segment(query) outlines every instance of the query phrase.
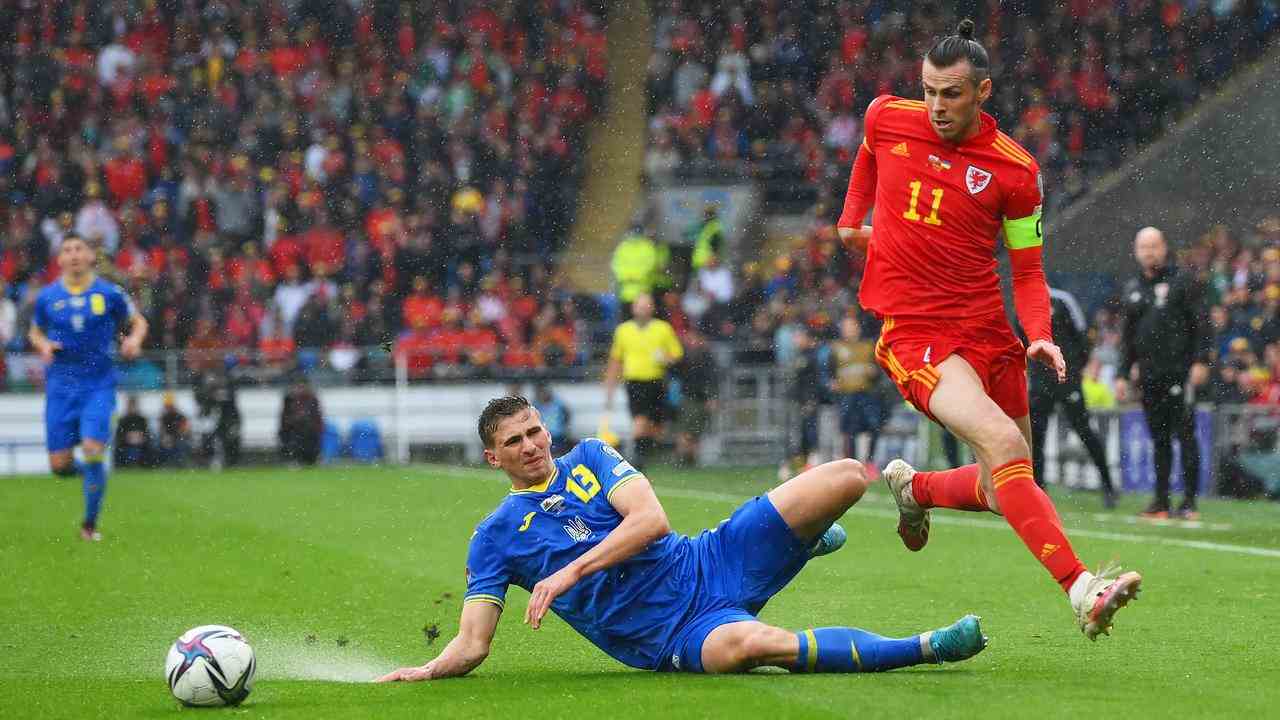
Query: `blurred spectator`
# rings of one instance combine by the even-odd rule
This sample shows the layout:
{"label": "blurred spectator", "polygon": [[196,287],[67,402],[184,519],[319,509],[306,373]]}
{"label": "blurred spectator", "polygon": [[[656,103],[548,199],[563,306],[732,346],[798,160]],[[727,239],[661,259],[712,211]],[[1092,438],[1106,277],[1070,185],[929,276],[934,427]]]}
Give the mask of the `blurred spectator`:
{"label": "blurred spectator", "polygon": [[711,301],[718,304],[726,304],[734,299],[734,288],[733,275],[729,268],[721,263],[718,255],[712,254],[706,258],[704,263],[697,273],[697,279],[699,288],[706,293]]}
{"label": "blurred spectator", "polygon": [[679,463],[690,466],[697,466],[701,437],[710,430],[711,417],[717,408],[718,380],[714,358],[710,352],[706,338],[695,330],[691,330],[683,339],[686,354],[679,370],[680,390],[680,400],[676,420],[676,459]]}
{"label": "blurred spectator", "polygon": [[220,369],[224,366],[225,346],[223,334],[218,331],[211,320],[205,316],[196,321],[195,333],[188,342],[185,357],[185,362],[188,369],[195,374],[199,374]]}
{"label": "blurred spectator", "polygon": [[659,269],[658,246],[639,226],[633,226],[627,234],[623,237],[614,251],[611,264],[618,297],[623,305],[625,317],[630,317],[630,307],[640,295],[653,293],[656,275]]}
{"label": "blurred spectator", "polygon": [[156,444],[158,465],[184,467],[189,463],[192,447],[192,433],[191,424],[187,416],[177,408],[175,396],[173,392],[165,392],[163,398],[163,407],[159,420],[159,436]]}
{"label": "blurred spectator", "polygon": [[4,278],[0,277],[0,388],[4,387],[7,381],[6,354],[15,338],[21,337],[17,334],[18,326],[18,311],[14,301],[10,298],[8,286]]}
{"label": "blurred spectator", "polygon": [[[870,459],[874,457],[879,433],[888,417],[875,388],[881,373],[875,361],[875,342],[863,338],[861,324],[856,316],[850,314],[842,319],[840,325],[841,337],[830,344],[829,362],[830,366],[828,385],[839,407],[841,431],[846,438],[844,456]],[[865,433],[868,437],[865,449],[859,446],[858,440]]]}
{"label": "blurred spectator", "polygon": [[1106,410],[1113,409],[1116,405],[1116,399],[1111,384],[1103,381],[1101,377],[1102,369],[1102,364],[1095,356],[1085,366],[1081,383],[1082,394],[1085,405],[1088,410]]}
{"label": "blurred spectator", "polygon": [[795,422],[792,431],[789,453],[791,474],[818,462],[815,453],[818,442],[818,425],[820,406],[828,398],[823,378],[823,362],[818,341],[810,330],[802,326],[795,333],[796,352],[789,368],[789,397],[796,409]]}
{"label": "blurred spectator", "polygon": [[320,443],[324,422],[319,400],[303,374],[298,373],[284,397],[281,411],[278,437],[282,458],[292,464],[313,465],[317,462],[320,451]]}
{"label": "blurred spectator", "polygon": [[691,267],[694,272],[700,271],[710,260],[713,256],[720,257],[725,250],[723,222],[719,219],[718,208],[712,204],[705,205],[703,220],[697,227],[694,233]]}
{"label": "blurred spectator", "polygon": [[152,434],[147,419],[140,413],[138,396],[128,395],[125,412],[118,418],[116,432],[114,454],[114,464],[119,467],[146,467],[151,465],[153,459]]}
{"label": "blurred spectator", "polygon": [[215,468],[234,466],[239,462],[242,434],[241,416],[238,405],[235,379],[224,371],[210,370],[199,376],[195,389],[195,398],[198,409],[197,416],[199,439],[199,452],[202,462]]}
{"label": "blurred spectator", "polygon": [[534,407],[538,412],[552,440],[551,452],[555,455],[560,455],[572,448],[577,442],[571,432],[572,415],[567,404],[560,398],[554,394],[546,383],[537,383],[535,387]]}

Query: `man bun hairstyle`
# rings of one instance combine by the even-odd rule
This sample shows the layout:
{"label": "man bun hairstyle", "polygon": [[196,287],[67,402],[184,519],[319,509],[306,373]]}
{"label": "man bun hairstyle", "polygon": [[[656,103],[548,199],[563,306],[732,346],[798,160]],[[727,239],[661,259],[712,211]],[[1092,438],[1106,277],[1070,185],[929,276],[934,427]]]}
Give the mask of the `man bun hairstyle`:
{"label": "man bun hairstyle", "polygon": [[926,53],[926,58],[930,64],[939,69],[950,67],[962,61],[968,61],[972,69],[971,78],[975,86],[990,75],[990,62],[988,54],[981,44],[974,39],[975,23],[967,18],[959,22],[955,34],[942,38]]}
{"label": "man bun hairstyle", "polygon": [[504,396],[490,400],[482,412],[478,422],[478,432],[484,448],[493,448],[493,437],[496,432],[501,421],[532,407],[531,403],[524,396]]}

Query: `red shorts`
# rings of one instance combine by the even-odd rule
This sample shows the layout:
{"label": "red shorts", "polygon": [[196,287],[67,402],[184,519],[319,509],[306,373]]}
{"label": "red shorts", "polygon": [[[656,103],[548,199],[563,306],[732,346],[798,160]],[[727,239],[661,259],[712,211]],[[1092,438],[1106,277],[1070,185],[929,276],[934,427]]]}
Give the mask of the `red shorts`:
{"label": "red shorts", "polygon": [[937,418],[929,411],[930,398],[940,377],[936,366],[952,354],[958,355],[968,362],[982,380],[985,392],[1011,419],[1026,416],[1029,412],[1025,347],[1013,332],[1004,316],[1000,315],[961,321],[938,320],[926,318],[885,318],[876,349],[876,361],[895,383],[903,397],[915,407],[936,422]]}

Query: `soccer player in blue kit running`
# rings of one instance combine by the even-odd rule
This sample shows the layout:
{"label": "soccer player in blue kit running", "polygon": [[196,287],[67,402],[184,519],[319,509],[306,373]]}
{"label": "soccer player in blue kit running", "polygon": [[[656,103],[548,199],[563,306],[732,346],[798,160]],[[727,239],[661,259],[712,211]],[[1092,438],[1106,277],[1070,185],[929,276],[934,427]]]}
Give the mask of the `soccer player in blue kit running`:
{"label": "soccer player in blue kit running", "polygon": [[674,533],[648,480],[611,447],[597,439],[586,439],[560,458],[551,458],[551,440],[536,410],[521,396],[492,399],[478,419],[487,464],[504,471],[512,483],[511,492],[472,534],[466,570],[467,585],[458,634],[436,658],[419,667],[401,667],[378,681],[413,681],[462,676],[479,666],[488,655],[511,583],[531,592],[524,621],[536,630],[550,609],[604,652],[628,666],[649,670],[716,673],[739,672],[772,665],[796,672],[874,672],[919,664],[964,660],[980,652],[987,642],[972,614],[945,628],[895,640],[852,627],[828,627],[793,632],[760,622],[755,616],[813,557],[837,550],[846,537],[836,520],[860,499],[870,482],[859,463],[848,458],[813,468],[739,507],[730,518],[692,538]]}
{"label": "soccer player in blue kit running", "polygon": [[[128,335],[120,342],[119,355],[127,359],[139,356],[147,331],[147,322],[134,308],[126,293],[118,286],[93,275],[96,251],[85,239],[71,233],[62,239],[57,257],[61,278],[42,289],[36,298],[29,340],[46,365],[46,441],[51,469],[55,475],[67,477],[82,474],[85,512],[80,531],[83,540],[98,541],[97,520],[106,486],[105,450],[111,435],[111,421],[115,409],[117,375],[111,352],[118,332],[128,326]],[[73,451],[79,444],[83,462],[74,461]]]}

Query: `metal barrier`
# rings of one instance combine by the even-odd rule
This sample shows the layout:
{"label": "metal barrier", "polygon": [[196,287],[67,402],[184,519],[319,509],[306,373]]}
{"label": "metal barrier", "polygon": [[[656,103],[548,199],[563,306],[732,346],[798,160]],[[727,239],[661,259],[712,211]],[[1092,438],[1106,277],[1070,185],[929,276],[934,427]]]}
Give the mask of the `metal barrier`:
{"label": "metal barrier", "polygon": [[[363,348],[335,363],[332,351],[299,351],[298,357],[315,361],[306,368],[327,399],[326,414],[344,418],[375,416],[388,430],[388,459],[407,463],[411,444],[440,443],[463,445],[466,458],[478,459],[471,423],[483,400],[507,384],[549,380],[570,403],[578,436],[593,433],[603,413],[602,394],[594,383],[603,370],[597,362],[548,370],[501,370],[454,365],[426,376],[413,377],[406,356],[379,348]],[[799,445],[800,413],[789,392],[793,380],[789,370],[775,365],[740,365],[733,346],[717,345],[712,348],[718,382],[717,409],[701,439],[701,462],[713,465],[755,465],[781,463]],[[1280,407],[1203,405],[1198,408],[1197,433],[1202,449],[1201,491],[1209,494],[1218,490],[1224,475],[1240,472],[1280,477],[1280,464]],[[1149,491],[1152,479],[1150,442],[1140,410],[1134,406],[1092,413],[1092,423],[1103,442],[1111,474],[1129,491]],[[873,461],[880,465],[899,456],[922,468],[943,466],[938,429],[909,407],[899,402],[882,430]],[[244,419],[247,445],[270,442],[274,435],[278,391],[269,387],[288,377],[267,357],[252,351],[232,351],[222,357],[243,390],[271,396]],[[41,402],[34,394],[10,394],[0,417],[0,454],[9,464],[0,473],[43,465]],[[1074,488],[1097,488],[1099,477],[1080,441],[1056,415],[1050,421],[1044,449],[1046,483]],[[121,392],[144,390],[145,412],[154,413],[159,405],[159,389],[184,387],[194,375],[186,357],[175,351],[125,366]],[[819,419],[818,460],[842,457],[847,451],[835,408],[825,405]],[[11,371],[33,380],[26,389],[38,389],[39,380],[29,356],[9,355]],[[629,429],[624,408],[617,408],[609,424],[627,439]],[[132,374],[150,381],[129,385],[130,371],[145,363],[157,372]],[[444,398],[460,398],[447,418],[438,412]],[[194,417],[190,390],[178,393],[185,412]],[[1174,471],[1173,486],[1180,487],[1180,473]]]}

